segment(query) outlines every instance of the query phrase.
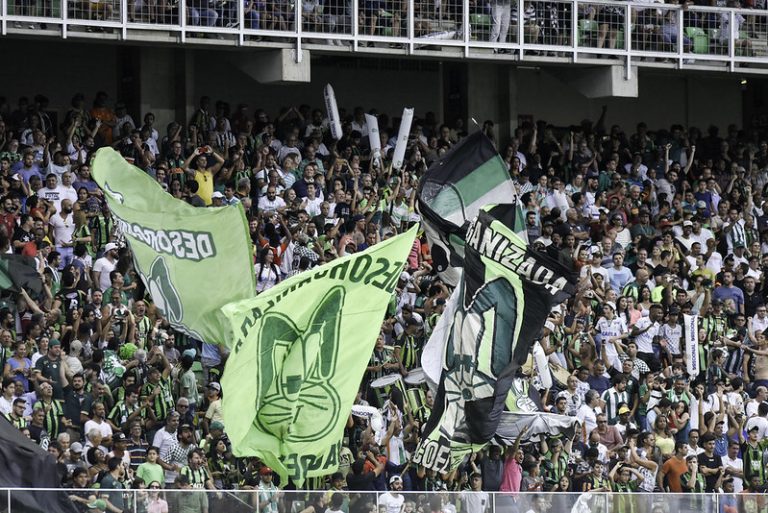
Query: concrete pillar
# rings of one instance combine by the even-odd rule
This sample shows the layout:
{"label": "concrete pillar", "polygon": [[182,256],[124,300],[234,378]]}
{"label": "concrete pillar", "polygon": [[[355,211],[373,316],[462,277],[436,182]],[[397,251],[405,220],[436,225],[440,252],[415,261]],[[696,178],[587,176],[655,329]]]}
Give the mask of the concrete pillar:
{"label": "concrete pillar", "polygon": [[[170,47],[159,47],[141,48],[140,57],[140,73],[141,79],[139,84],[140,112],[141,116],[150,111],[155,115],[155,127],[162,137],[166,133],[165,128],[170,121],[187,118],[185,111],[179,112],[179,107],[188,94],[186,75],[186,54],[191,53]],[[137,118],[136,123],[142,123]]]}
{"label": "concrete pillar", "polygon": [[238,54],[232,63],[249,76],[261,83],[282,83],[311,82],[311,63],[310,52],[305,50],[299,55],[295,49],[277,49],[246,54]]}
{"label": "concrete pillar", "polygon": [[471,119],[474,119],[481,127],[485,120],[492,120],[495,124],[495,133],[499,146],[504,145],[514,133],[517,123],[517,119],[519,111],[517,103],[517,69],[512,66],[481,62],[468,62],[467,67],[467,91],[466,96],[468,127],[469,131],[473,131]]}

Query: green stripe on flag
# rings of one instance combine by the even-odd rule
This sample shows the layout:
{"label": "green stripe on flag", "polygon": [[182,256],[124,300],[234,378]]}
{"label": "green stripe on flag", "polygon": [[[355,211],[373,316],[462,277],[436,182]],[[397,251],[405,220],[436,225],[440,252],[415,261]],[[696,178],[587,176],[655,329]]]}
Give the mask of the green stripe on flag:
{"label": "green stripe on flag", "polygon": [[0,259],[0,290],[7,290],[13,288],[13,283],[9,274],[8,269],[8,261],[4,259]]}
{"label": "green stripe on flag", "polygon": [[[511,180],[502,158],[497,155],[469,172],[465,177],[441,191],[430,206],[434,211],[443,217],[449,218],[458,210],[467,208],[489,192],[494,192],[495,188]],[[500,199],[511,200],[507,192],[499,190],[498,194]],[[487,201],[483,204],[494,203],[501,203],[501,201]]]}

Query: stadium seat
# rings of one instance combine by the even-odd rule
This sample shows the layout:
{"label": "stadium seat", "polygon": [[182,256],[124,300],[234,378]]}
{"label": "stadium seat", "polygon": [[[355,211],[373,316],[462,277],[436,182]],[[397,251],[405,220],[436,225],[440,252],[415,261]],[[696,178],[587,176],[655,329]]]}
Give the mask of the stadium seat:
{"label": "stadium seat", "polygon": [[708,38],[703,29],[696,27],[685,27],[685,35],[692,41],[693,49],[693,53],[701,54],[705,54],[709,52],[709,43]]}
{"label": "stadium seat", "polygon": [[597,32],[598,28],[597,22],[593,20],[583,19],[579,20],[578,27],[578,37],[577,41],[579,46],[584,46],[584,40],[588,32]]}
{"label": "stadium seat", "polygon": [[492,22],[491,16],[486,14],[469,14],[471,30],[473,40],[478,40],[478,34],[483,34],[482,40],[487,40],[490,30]]}

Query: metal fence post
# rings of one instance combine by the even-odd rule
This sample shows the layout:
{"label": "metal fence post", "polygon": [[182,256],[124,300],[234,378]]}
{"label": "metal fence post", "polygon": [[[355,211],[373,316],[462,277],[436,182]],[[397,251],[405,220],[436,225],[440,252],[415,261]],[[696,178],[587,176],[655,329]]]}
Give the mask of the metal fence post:
{"label": "metal fence post", "polygon": [[302,19],[303,6],[301,0],[294,0],[295,4],[294,13],[295,18],[296,50],[296,55],[295,60],[298,64],[302,62],[302,46],[301,37],[303,26],[303,17]]}
{"label": "metal fence post", "polygon": [[464,44],[464,57],[469,57],[469,45],[471,37],[471,32],[469,10],[469,0],[463,0],[462,5],[462,37]]}

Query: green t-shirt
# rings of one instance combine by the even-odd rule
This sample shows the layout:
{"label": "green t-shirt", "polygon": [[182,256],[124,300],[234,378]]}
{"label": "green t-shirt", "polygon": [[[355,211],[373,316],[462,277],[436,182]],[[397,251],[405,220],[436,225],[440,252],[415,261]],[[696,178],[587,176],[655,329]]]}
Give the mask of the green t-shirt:
{"label": "green t-shirt", "polygon": [[164,470],[160,465],[156,463],[144,462],[138,466],[136,473],[137,476],[143,479],[147,486],[154,481],[158,482],[162,488],[165,483]]}

